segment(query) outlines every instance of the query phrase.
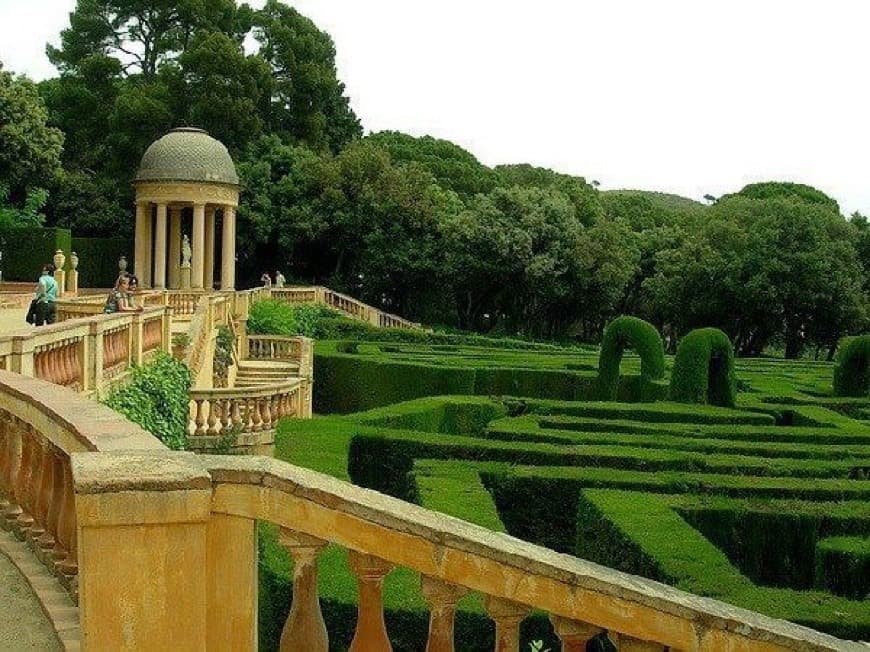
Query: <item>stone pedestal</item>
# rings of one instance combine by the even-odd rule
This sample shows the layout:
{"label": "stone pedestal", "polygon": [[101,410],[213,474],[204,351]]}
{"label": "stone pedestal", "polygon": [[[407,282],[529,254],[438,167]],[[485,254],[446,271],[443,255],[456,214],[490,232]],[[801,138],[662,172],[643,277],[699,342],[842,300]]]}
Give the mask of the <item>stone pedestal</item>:
{"label": "stone pedestal", "polygon": [[70,271],[67,280],[66,290],[68,294],[75,296],[78,291],[78,271],[74,269]]}
{"label": "stone pedestal", "polygon": [[189,264],[187,265],[182,265],[180,268],[180,289],[191,289],[191,268]]}
{"label": "stone pedestal", "polygon": [[66,286],[66,272],[61,269],[57,269],[54,273],[54,277],[57,284],[57,294],[58,298],[64,295],[65,292],[64,289]]}

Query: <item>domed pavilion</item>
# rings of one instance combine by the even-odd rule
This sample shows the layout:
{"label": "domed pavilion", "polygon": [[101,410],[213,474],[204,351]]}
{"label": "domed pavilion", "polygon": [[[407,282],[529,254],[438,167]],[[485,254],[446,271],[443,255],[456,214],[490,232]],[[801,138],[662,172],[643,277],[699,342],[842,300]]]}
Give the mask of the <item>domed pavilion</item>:
{"label": "domed pavilion", "polygon": [[[239,196],[239,183],[234,163],[225,146],[202,129],[177,127],[150,145],[144,154],[134,181],[136,197],[135,272],[143,287],[178,289],[188,286],[187,272],[189,268],[189,288],[214,290],[216,257],[215,236],[219,229],[221,242],[220,259],[220,290],[232,290],[235,285],[236,212]],[[188,235],[191,246],[189,267],[182,264],[182,235]]]}

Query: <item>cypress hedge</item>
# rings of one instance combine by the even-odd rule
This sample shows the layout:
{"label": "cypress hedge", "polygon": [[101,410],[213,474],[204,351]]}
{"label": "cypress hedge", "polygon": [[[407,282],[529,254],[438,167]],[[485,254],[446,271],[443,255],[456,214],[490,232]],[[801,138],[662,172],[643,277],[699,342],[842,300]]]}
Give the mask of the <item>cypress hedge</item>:
{"label": "cypress hedge", "polygon": [[67,255],[67,269],[71,250],[71,235],[69,230],[57,228],[28,227],[0,228],[0,250],[2,257],[0,264],[4,281],[31,281],[35,284],[40,275],[43,265],[52,262],[55,253],[59,248]]}
{"label": "cypress hedge", "polygon": [[841,339],[835,362],[833,380],[833,392],[837,396],[867,397],[870,392],[870,335],[855,336]]}
{"label": "cypress hedge", "polygon": [[691,331],[679,343],[671,377],[670,394],[672,400],[687,403],[707,403],[721,406],[734,407],[736,397],[736,383],[734,371],[734,357],[733,346],[725,333],[716,328],[705,328]]}
{"label": "cypress hedge", "polygon": [[619,386],[619,368],[625,348],[632,348],[641,357],[641,379],[647,381],[659,380],[664,376],[665,366],[663,343],[659,333],[653,325],[639,318],[622,316],[609,323],[604,332],[599,359],[598,381],[600,396],[603,400],[616,400]]}
{"label": "cypress hedge", "polygon": [[79,288],[108,288],[113,287],[119,273],[118,261],[121,256],[125,256],[128,263],[128,270],[134,269],[133,250],[133,244],[128,238],[97,238],[73,237],[70,246],[72,251],[76,252],[80,260],[79,269]]}

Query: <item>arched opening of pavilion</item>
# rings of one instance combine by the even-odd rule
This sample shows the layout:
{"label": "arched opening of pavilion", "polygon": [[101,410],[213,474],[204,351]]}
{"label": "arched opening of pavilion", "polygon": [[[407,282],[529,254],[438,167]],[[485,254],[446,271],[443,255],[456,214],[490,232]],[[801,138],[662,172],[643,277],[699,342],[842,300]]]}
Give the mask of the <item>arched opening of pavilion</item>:
{"label": "arched opening of pavilion", "polygon": [[[150,145],[144,154],[134,181],[136,200],[136,219],[134,269],[142,287],[175,289],[214,290],[215,274],[219,256],[219,286],[222,291],[235,289],[236,218],[239,196],[239,182],[234,164],[225,146],[202,129],[184,127],[174,129]],[[220,231],[221,250],[216,251],[216,235]]]}

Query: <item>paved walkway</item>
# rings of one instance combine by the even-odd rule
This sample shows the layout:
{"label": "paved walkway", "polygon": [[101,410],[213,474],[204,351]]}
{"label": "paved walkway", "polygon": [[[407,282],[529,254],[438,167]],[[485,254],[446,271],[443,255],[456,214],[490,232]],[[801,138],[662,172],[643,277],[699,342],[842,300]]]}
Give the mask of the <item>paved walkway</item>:
{"label": "paved walkway", "polygon": [[34,328],[25,321],[27,310],[14,308],[0,309],[0,334],[4,335],[18,331],[26,331]]}
{"label": "paved walkway", "polygon": [[6,652],[31,650],[52,651],[63,649],[37,599],[26,580],[12,563],[4,554],[0,553],[0,650]]}

